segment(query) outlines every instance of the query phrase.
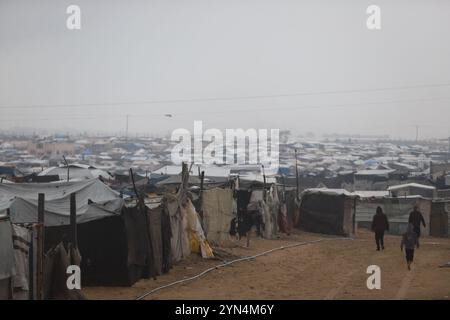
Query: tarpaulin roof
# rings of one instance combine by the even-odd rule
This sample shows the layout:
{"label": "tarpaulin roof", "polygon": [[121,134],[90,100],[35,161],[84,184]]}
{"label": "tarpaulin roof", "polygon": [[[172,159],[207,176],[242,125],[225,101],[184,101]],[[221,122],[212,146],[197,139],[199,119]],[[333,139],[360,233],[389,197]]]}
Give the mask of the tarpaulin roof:
{"label": "tarpaulin roof", "polygon": [[349,197],[358,197],[358,195],[350,192],[344,189],[338,189],[320,188],[309,188],[311,189],[307,189],[302,192],[302,195],[307,194],[317,194],[336,195],[336,196],[343,195]]}
{"label": "tarpaulin roof", "polygon": [[[94,178],[97,178],[101,176],[106,179],[112,179],[112,176],[107,172],[96,168],[91,166],[79,164],[70,164],[69,167],[69,180],[86,180]],[[62,166],[60,167],[51,167],[43,171],[38,174],[39,176],[58,175],[61,180],[67,180],[67,166]]]}
{"label": "tarpaulin roof", "polygon": [[10,209],[11,221],[16,223],[31,222],[37,222],[38,193],[45,193],[45,226],[51,226],[66,225],[70,224],[70,193],[76,193],[77,224],[98,219],[120,213],[124,200],[120,198],[118,193],[114,191],[97,179],[91,179],[79,182],[34,183],[8,184],[0,184],[0,212]]}
{"label": "tarpaulin roof", "polygon": [[406,183],[408,184],[404,184],[392,186],[389,187],[388,190],[391,191],[407,188],[411,187],[425,189],[431,190],[435,190],[436,188],[433,186],[426,185],[415,183]]}

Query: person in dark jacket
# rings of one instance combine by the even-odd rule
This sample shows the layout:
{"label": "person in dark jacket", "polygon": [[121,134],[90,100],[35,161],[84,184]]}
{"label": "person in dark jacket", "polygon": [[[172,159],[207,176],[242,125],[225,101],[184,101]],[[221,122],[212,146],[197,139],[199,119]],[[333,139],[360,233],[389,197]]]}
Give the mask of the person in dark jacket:
{"label": "person in dark jacket", "polygon": [[414,226],[410,223],[408,226],[407,232],[403,234],[401,242],[401,250],[402,252],[404,247],[405,249],[406,258],[408,269],[409,270],[411,270],[411,263],[413,262],[414,256],[414,251],[415,247],[419,248],[419,238],[414,230]]}
{"label": "person in dark jacket", "polygon": [[384,214],[382,208],[378,206],[376,210],[376,213],[373,218],[372,223],[371,229],[375,234],[375,240],[377,248],[377,251],[379,251],[381,245],[381,249],[384,250],[384,232],[389,230],[389,224],[387,216]]}
{"label": "person in dark jacket", "polygon": [[426,226],[425,221],[422,214],[419,210],[418,205],[414,205],[413,210],[410,214],[409,217],[409,221],[407,221],[413,225],[414,231],[417,235],[418,239],[419,238],[421,234],[420,225],[422,224],[425,229]]}

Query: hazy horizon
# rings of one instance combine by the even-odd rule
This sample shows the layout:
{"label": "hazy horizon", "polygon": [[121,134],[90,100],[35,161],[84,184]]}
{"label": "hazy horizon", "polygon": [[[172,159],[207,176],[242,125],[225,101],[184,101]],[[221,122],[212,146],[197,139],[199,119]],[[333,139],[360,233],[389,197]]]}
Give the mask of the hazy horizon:
{"label": "hazy horizon", "polygon": [[[0,131],[15,128],[29,128],[35,130],[121,133],[125,131],[126,115],[129,114],[129,133],[167,134],[178,127],[192,129],[194,120],[202,120],[206,128],[275,128],[290,130],[294,133],[388,135],[392,138],[414,139],[419,125],[419,139],[450,137],[450,43],[447,39],[450,31],[450,2],[444,0],[386,1],[302,1],[220,1],[216,0],[164,1],[62,1],[0,0]],[[382,30],[371,31],[366,28],[366,9],[371,3],[381,6]],[[81,7],[81,30],[67,30],[66,25],[66,9],[71,3]]]}

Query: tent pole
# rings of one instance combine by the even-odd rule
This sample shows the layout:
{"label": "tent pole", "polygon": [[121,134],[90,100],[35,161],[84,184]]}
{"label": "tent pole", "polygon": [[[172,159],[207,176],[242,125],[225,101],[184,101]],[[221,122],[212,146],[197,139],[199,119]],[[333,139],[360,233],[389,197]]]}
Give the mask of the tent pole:
{"label": "tent pole", "polygon": [[77,235],[77,231],[76,202],[76,193],[71,193],[70,196],[70,219],[71,239],[72,245],[74,249],[78,249]]}
{"label": "tent pole", "polygon": [[204,177],[205,173],[203,170],[200,175],[200,189],[199,198],[200,210],[199,214],[202,221],[203,224],[203,208],[202,201],[203,195],[204,181]]}
{"label": "tent pole", "polygon": [[38,197],[38,214],[37,237],[37,259],[36,263],[37,267],[37,277],[36,281],[37,287],[37,300],[43,300],[44,298],[44,242],[45,229],[44,226],[44,213],[45,211],[44,206],[45,198],[45,194],[39,192]]}
{"label": "tent pole", "polygon": [[129,170],[132,183],[135,194],[137,199],[139,200],[139,196],[135,183],[134,176],[132,168],[129,169]]}
{"label": "tent pole", "polygon": [[34,300],[35,296],[34,295],[34,239],[35,235],[34,232],[34,228],[33,228],[31,233],[32,235],[30,243],[30,245],[28,253],[28,265],[29,269],[28,272],[29,280],[28,278],[29,286],[29,290],[28,299],[30,300]]}
{"label": "tent pole", "polygon": [[263,175],[263,198],[265,202],[266,199],[266,178],[264,165],[262,165]]}
{"label": "tent pole", "polygon": [[69,173],[70,170],[69,165],[64,155],[63,154],[63,159],[67,167],[67,182],[69,182],[69,175],[70,171]]}

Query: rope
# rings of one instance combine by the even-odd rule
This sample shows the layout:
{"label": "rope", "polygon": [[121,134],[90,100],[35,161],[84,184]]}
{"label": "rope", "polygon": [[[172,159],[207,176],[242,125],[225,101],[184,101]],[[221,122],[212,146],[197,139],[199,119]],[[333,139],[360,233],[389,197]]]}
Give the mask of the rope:
{"label": "rope", "polygon": [[163,289],[174,286],[178,284],[191,281],[201,277],[206,274],[215,270],[238,262],[252,260],[264,255],[277,251],[286,249],[305,245],[312,244],[324,241],[339,240],[355,240],[352,238],[333,237],[335,238],[325,238],[297,243],[295,243],[271,249],[255,255],[236,259],[228,262],[223,263],[207,269],[200,273],[192,277],[176,281],[163,286],[161,286],[151,290],[136,298],[136,300],[141,300],[150,295]]}

